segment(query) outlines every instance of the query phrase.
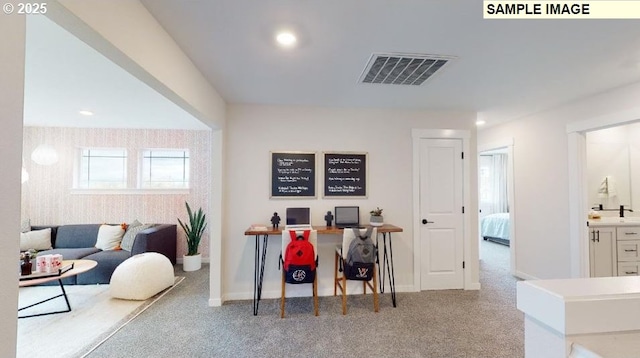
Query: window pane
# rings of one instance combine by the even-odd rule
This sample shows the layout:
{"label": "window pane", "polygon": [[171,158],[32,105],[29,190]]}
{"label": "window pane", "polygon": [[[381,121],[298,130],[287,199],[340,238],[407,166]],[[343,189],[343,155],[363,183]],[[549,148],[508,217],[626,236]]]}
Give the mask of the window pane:
{"label": "window pane", "polygon": [[142,188],[189,188],[189,158],[188,151],[184,150],[178,150],[160,149],[158,150],[147,150],[143,151],[142,168]]}
{"label": "window pane", "polygon": [[96,149],[86,148],[81,151],[80,165],[78,182],[80,188],[105,189],[119,189],[126,188],[126,150],[122,149]]}

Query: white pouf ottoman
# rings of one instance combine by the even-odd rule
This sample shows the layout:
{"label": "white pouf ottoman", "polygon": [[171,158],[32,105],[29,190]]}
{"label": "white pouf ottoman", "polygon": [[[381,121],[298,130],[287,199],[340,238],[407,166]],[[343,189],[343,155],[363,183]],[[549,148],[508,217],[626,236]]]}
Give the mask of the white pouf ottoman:
{"label": "white pouf ottoman", "polygon": [[173,266],[168,258],[161,254],[152,252],[142,253],[129,258],[116,267],[110,281],[110,293],[112,297],[117,298],[131,300],[145,300],[151,297],[174,284],[174,271]]}

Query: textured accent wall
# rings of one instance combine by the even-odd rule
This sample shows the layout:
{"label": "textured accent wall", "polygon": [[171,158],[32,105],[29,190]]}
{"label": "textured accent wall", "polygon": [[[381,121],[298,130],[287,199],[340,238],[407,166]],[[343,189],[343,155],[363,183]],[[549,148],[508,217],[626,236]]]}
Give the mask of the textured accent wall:
{"label": "textured accent wall", "polygon": [[[22,187],[22,217],[30,219],[32,225],[100,223],[114,223],[131,222],[137,219],[144,223],[160,223],[177,224],[177,217],[186,220],[187,216],[184,202],[188,201],[192,208],[202,207],[208,215],[211,161],[211,131],[139,129],[104,129],[37,127],[24,127],[23,156],[24,166],[29,174],[29,179]],[[191,168],[191,188],[187,194],[149,194],[145,193],[103,194],[81,194],[73,191],[74,169],[79,147],[113,147],[126,148],[128,152],[127,170],[129,186],[134,188],[138,179],[139,151],[145,148],[189,148]],[[53,146],[58,152],[59,162],[51,166],[41,166],[32,161],[30,157],[33,150],[39,145],[44,143]],[[178,258],[186,252],[186,243],[182,229],[178,225]],[[208,257],[209,249],[209,233],[206,229],[200,248],[203,257]]]}

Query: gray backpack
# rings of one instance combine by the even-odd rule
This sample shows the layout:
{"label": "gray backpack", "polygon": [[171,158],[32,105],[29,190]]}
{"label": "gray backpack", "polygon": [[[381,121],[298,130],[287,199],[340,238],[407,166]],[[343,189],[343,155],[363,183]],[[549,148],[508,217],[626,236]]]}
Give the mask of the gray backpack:
{"label": "gray backpack", "polygon": [[347,278],[357,280],[370,280],[373,276],[374,265],[377,257],[376,248],[371,238],[373,228],[368,228],[365,234],[361,236],[359,229],[353,228],[355,239],[351,241],[347,255],[345,273]]}

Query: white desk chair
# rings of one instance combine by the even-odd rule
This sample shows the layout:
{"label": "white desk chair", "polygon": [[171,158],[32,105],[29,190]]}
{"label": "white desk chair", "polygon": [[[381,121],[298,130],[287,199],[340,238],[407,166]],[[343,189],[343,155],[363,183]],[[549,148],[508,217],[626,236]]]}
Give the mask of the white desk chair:
{"label": "white desk chair", "polygon": [[286,226],[282,233],[282,242],[280,259],[282,266],[281,297],[281,318],[284,318],[286,286],[287,282],[287,273],[284,267],[284,254],[285,256],[287,246],[291,241],[290,231],[294,231],[297,235],[303,235],[305,230],[309,230],[309,241],[312,245],[314,249],[316,268],[314,271],[314,276],[312,284],[313,286],[313,292],[314,310],[315,316],[319,315],[317,287],[317,266],[318,262],[317,239],[317,231],[312,229],[311,226],[303,227],[297,225],[292,227]]}
{"label": "white desk chair", "polygon": [[[377,288],[377,253],[376,255],[376,259],[373,265],[373,276],[368,280],[348,278],[346,272],[348,252],[351,241],[357,239],[352,228],[344,228],[342,246],[336,247],[334,267],[334,296],[337,296],[337,290],[339,287],[342,295],[342,312],[345,316],[347,311],[346,305],[347,299],[347,280],[358,280],[363,282],[363,294],[366,295],[367,290],[367,286],[372,290],[373,294],[374,312],[379,312],[379,304]],[[371,233],[371,238],[374,242],[377,234],[377,229],[374,227]],[[359,229],[360,235],[364,235],[367,229]],[[341,276],[339,276],[339,272],[342,272]]]}

